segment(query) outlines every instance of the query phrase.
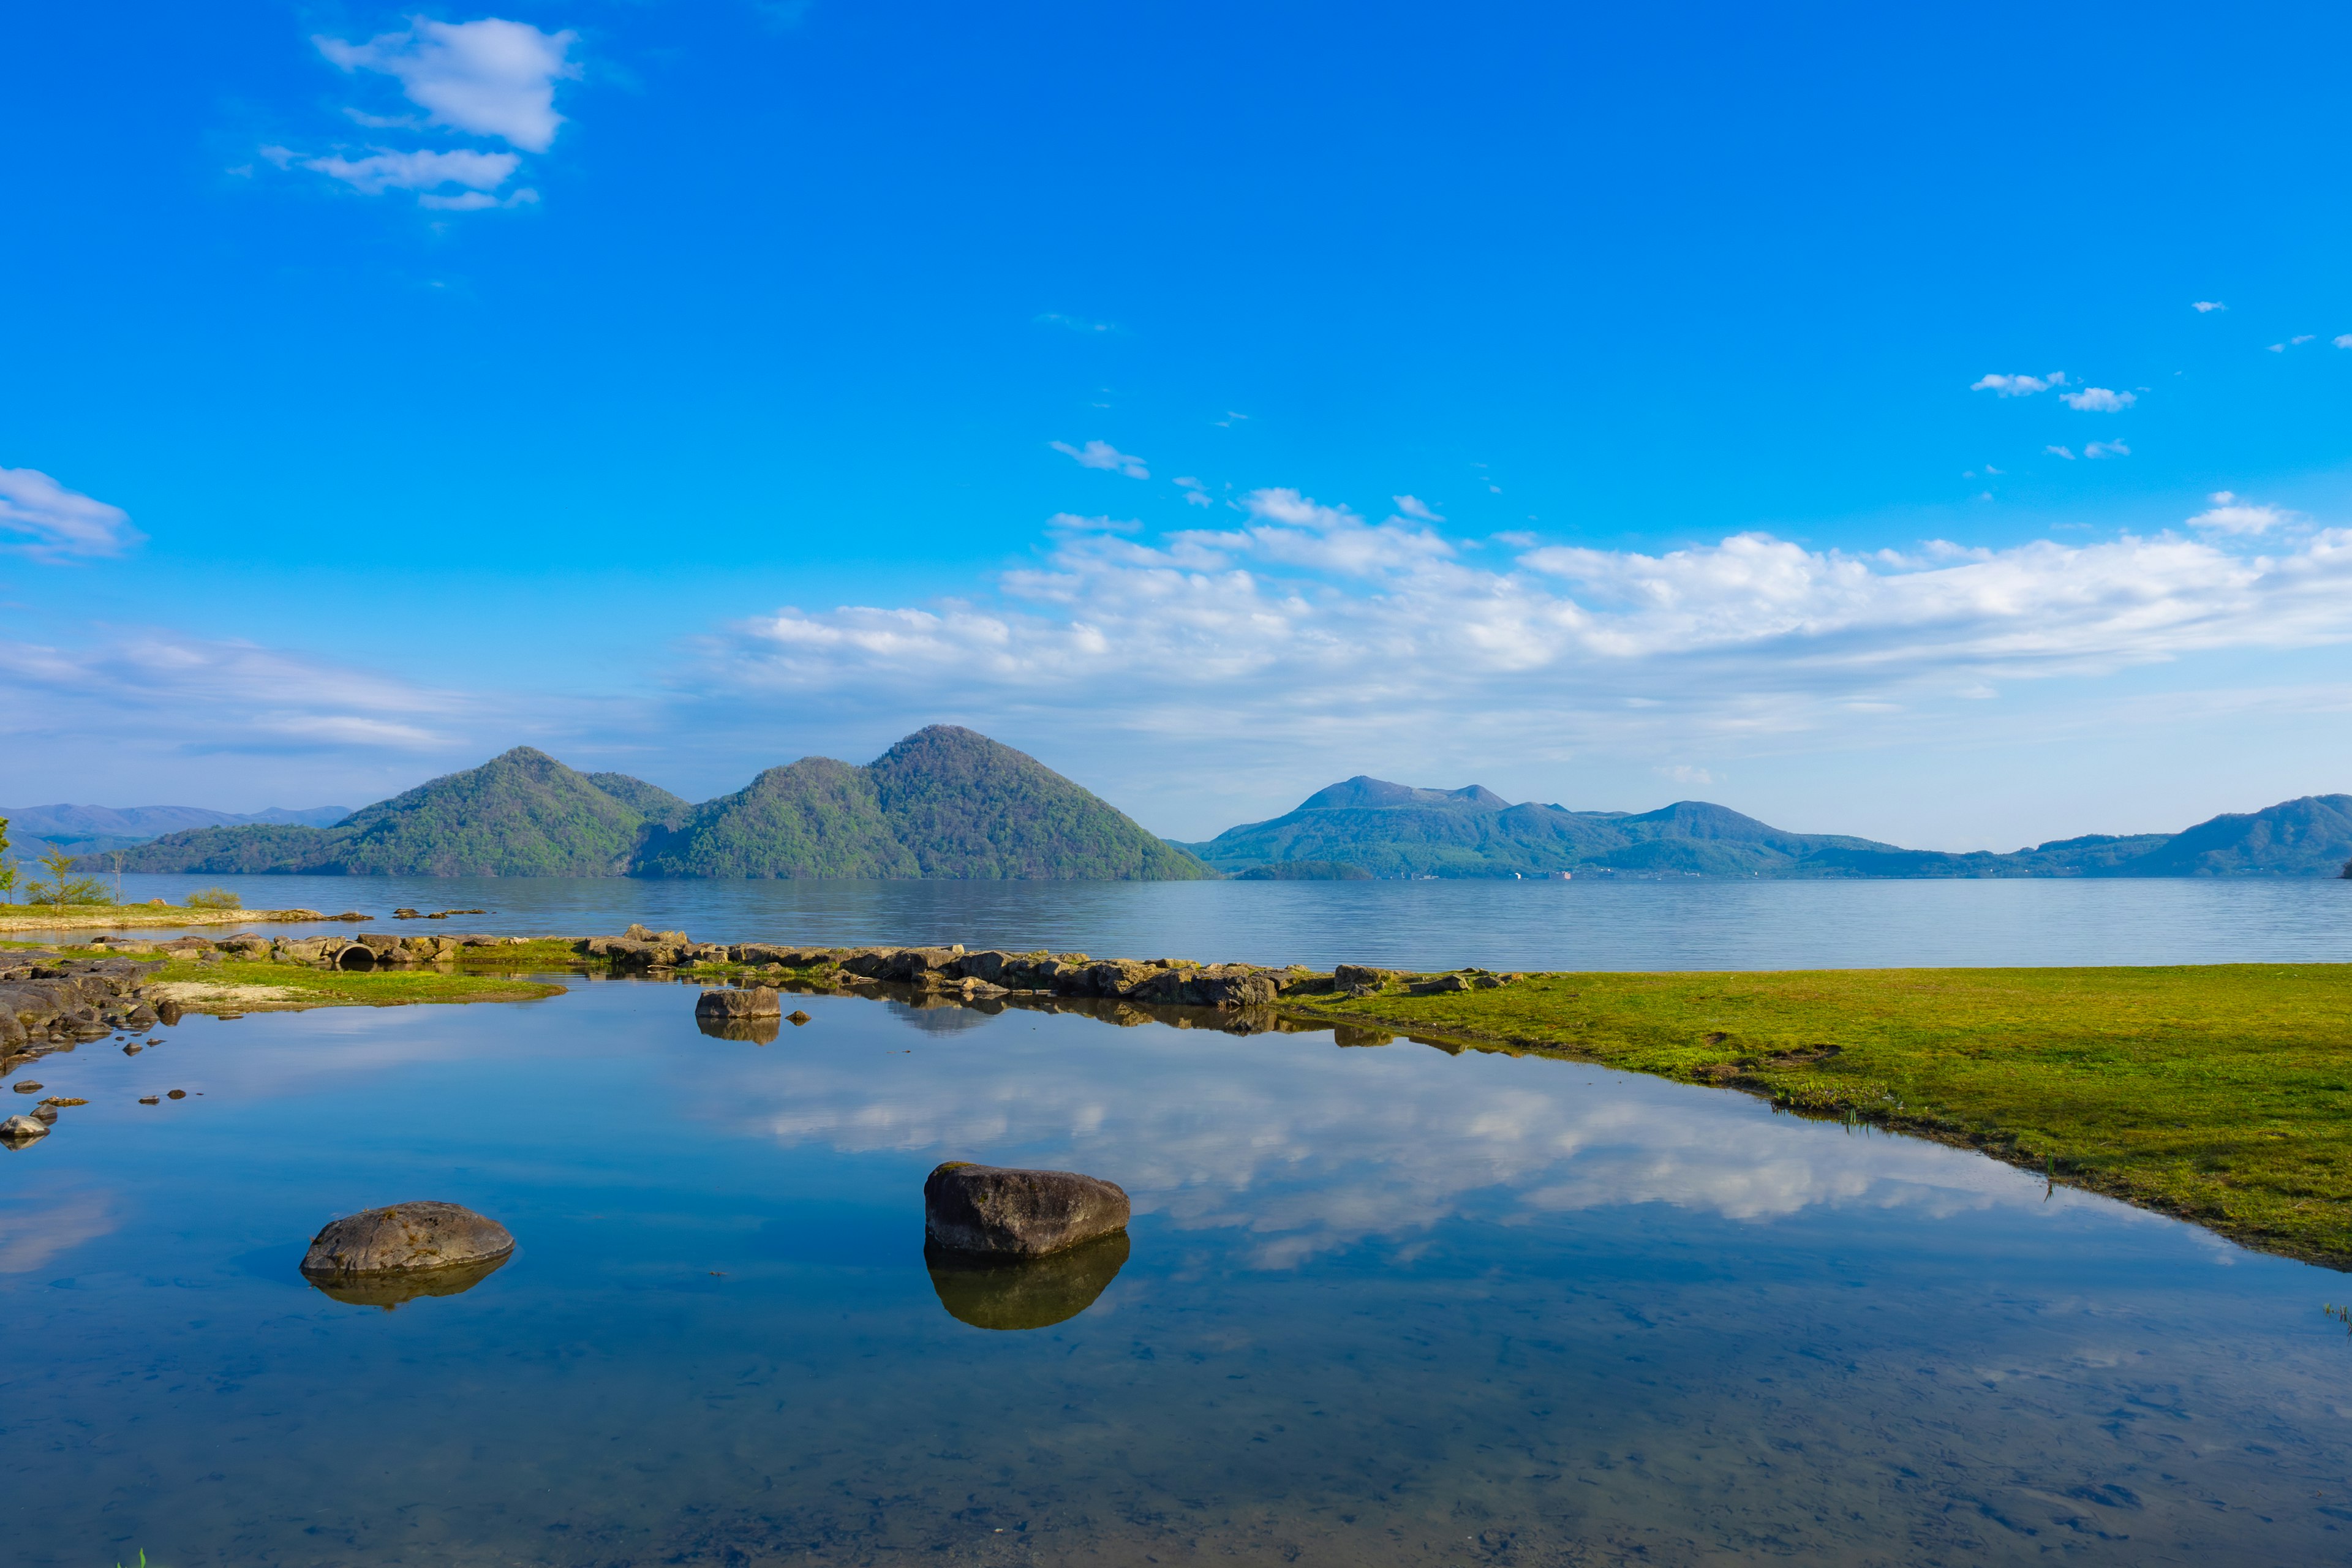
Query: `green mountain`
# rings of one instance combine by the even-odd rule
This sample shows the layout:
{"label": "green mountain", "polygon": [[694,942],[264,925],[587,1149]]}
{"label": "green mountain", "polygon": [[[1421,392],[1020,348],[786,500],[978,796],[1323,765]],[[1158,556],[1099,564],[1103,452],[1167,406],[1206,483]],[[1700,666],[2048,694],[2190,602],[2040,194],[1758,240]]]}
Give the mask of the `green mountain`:
{"label": "green mountain", "polygon": [[2178,835],[2084,836],[2006,854],[1916,851],[1851,837],[1788,833],[1717,805],[1685,801],[1646,814],[1570,811],[1556,805],[1511,805],[1482,786],[1449,791],[1419,789],[1360,776],[1318,792],[1285,816],[1234,828],[1190,849],[1226,874],[1262,876],[1265,868],[1305,861],[1351,863],[1383,877],[1507,877],[1601,872],[1648,876],[1987,878],[2189,876],[2336,876],[2352,852],[2352,795],[2307,796],[2252,814],[2219,816]]}
{"label": "green mountain", "polygon": [[331,828],[272,826],[215,827],[166,835],[124,855],[124,869],[137,871],[457,876],[611,876],[625,870],[646,823],[641,812],[554,759],[530,747],[518,747],[474,769],[449,774],[360,811]]}
{"label": "green mountain", "polygon": [[961,727],[932,726],[907,738],[865,768],[814,757],[764,773],[743,792],[698,806],[677,828],[650,835],[637,869],[647,876],[751,878],[917,878],[977,879],[1195,879],[1211,874],[1191,856],[1156,837],[1097,797],[1026,755]]}
{"label": "green mountain", "polygon": [[1509,803],[1481,785],[1450,791],[1419,789],[1360,776],[1318,792],[1285,816],[1229,830],[1192,848],[1208,864],[1229,874],[1285,863],[1337,861],[1384,877],[1482,877],[1538,876],[1599,868],[1647,874],[1789,875],[1808,854],[1822,849],[1893,850],[1862,838],[1790,834],[1717,805],[1685,801],[1646,814],[1570,811],[1558,805]]}
{"label": "green mountain", "polygon": [[627,774],[613,772],[601,772],[583,774],[589,784],[634,809],[646,820],[673,826],[693,810],[693,804],[660,787]]}
{"label": "green mountain", "polygon": [[125,852],[124,870],[155,872],[709,878],[1190,879],[1213,875],[1186,853],[1156,837],[1097,797],[1025,755],[967,730],[938,725],[906,739],[865,768],[816,757],[764,772],[741,792],[698,805],[625,773],[583,774],[527,746],[361,810],[332,828],[267,825],[216,827],[169,834]]}

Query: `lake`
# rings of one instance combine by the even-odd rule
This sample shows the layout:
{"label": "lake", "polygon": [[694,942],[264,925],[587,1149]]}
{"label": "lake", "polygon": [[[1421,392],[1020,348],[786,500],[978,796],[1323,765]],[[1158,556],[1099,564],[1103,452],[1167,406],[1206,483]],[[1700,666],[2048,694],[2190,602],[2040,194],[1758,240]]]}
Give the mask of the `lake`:
{"label": "lake", "polygon": [[[819,997],[770,1045],[699,1034],[688,986],[562,977],[575,989],[542,1003],[185,1018],[135,1056],[105,1040],[31,1065],[46,1093],[85,1098],[44,1142],[0,1156],[0,1439],[8,1457],[10,1563],[194,1565],[956,1563],[2305,1563],[2352,1559],[2352,1336],[2326,1310],[2352,1283],[1947,1147],[1779,1114],[1754,1098],[1565,1063],[1297,1034],[1114,1026],[1082,1016]],[[1623,953],[1694,906],[1680,888],[1537,889],[1290,887],[1097,893],[1059,928],[1017,888],[952,910],[967,938],[1080,931],[1087,944],[1319,955],[1356,942],[1434,962],[1528,925],[1510,952]],[[943,1158],[1081,1169],[1121,1183],[1136,1206],[1127,1248],[1037,1292],[929,1270],[921,1247],[921,1180]],[[425,1196],[469,1204],[514,1230],[517,1254],[466,1292],[383,1306],[331,1300],[295,1271],[310,1236],[336,1214]],[[1752,912],[1738,942],[1675,941],[1643,959],[1858,959],[1886,952],[1852,900],[1899,914],[1908,889],[1710,889]],[[2195,889],[2244,948],[2335,941],[2333,888]],[[773,920],[845,923],[923,909],[774,884]],[[701,889],[657,885],[636,912],[744,937]],[[2151,929],[2105,885],[2063,886],[2083,927]],[[1503,911],[1415,938],[1404,924],[1476,893]],[[2010,950],[1990,912],[1919,958]],[[564,930],[614,922],[586,901],[511,916]],[[1757,909],[1844,912],[1783,933],[1752,929]],[[1277,922],[1352,910],[1370,923],[1286,931]],[[1154,907],[1203,924],[1119,928]],[[2019,884],[1962,886],[1979,912]]]}
{"label": "lake", "polygon": [[427,928],[571,936],[618,931],[634,920],[710,940],[844,944],[943,942],[1147,958],[1162,956],[1327,966],[1341,961],[1432,970],[1466,965],[1528,969],[1745,969],[2352,961],[2352,881],[2327,879],[1691,881],[1457,881],[1316,883],[869,882],[125,876],[125,898],[180,900],[201,886],[229,886],[250,906],[362,910],[383,920],[394,908],[488,910]]}

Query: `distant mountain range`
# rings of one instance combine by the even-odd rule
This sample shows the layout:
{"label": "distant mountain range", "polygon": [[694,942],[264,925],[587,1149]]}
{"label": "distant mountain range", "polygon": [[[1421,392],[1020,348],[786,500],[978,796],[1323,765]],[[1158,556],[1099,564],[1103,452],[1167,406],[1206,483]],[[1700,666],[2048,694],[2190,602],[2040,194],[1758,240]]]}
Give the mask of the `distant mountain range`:
{"label": "distant mountain range", "polygon": [[11,842],[20,851],[43,844],[87,854],[126,848],[170,832],[209,826],[261,824],[296,824],[322,826],[341,821],[352,814],[349,806],[329,806],[296,809],[272,807],[254,814],[236,814],[198,807],[163,805],[121,808],[61,804],[22,807],[0,806],[0,818],[8,819]]}
{"label": "distant mountain range", "polygon": [[[1685,801],[1640,815],[1510,802],[1481,786],[1437,791],[1359,776],[1315,793],[1292,812],[1191,845],[1160,840],[1101,799],[1030,757],[966,729],[935,725],[908,737],[864,767],[814,756],[762,773],[741,791],[698,805],[629,774],[578,772],[528,746],[359,810],[274,811],[244,816],[185,807],[36,807],[9,812],[18,844],[56,832],[83,833],[84,869],[108,869],[118,847],[129,871],[753,879],[1191,879],[1222,875],[1260,880],[1576,876],[1792,878],[2336,877],[2352,856],[2352,795],[2311,795],[2249,814],[2221,816],[2174,835],[2083,836],[2005,854],[1916,851],[1860,837],[1786,832],[1718,805]],[[142,843],[127,834],[170,827]]]}
{"label": "distant mountain range", "polygon": [[1189,854],[1155,837],[1093,795],[1030,757],[966,729],[935,725],[907,738],[866,767],[813,757],[763,773],[742,791],[698,805],[625,773],[583,773],[527,746],[358,811],[331,826],[247,823],[168,833],[123,853],[125,871],[199,873],[766,879],[1194,879],[1213,875]]}
{"label": "distant mountain range", "polygon": [[2352,795],[2302,797],[2251,814],[2217,816],[2177,835],[2085,836],[2005,854],[1918,851],[1857,837],[1786,832],[1720,805],[1684,801],[1650,813],[1578,812],[1556,805],[1512,804],[1482,786],[1448,790],[1417,788],[1360,776],[1318,792],[1281,817],[1236,827],[1187,848],[1221,873],[1286,878],[1367,872],[1378,877],[1482,878],[1570,874],[1802,878],[2016,878],[2032,877],[2337,876],[2352,854]]}

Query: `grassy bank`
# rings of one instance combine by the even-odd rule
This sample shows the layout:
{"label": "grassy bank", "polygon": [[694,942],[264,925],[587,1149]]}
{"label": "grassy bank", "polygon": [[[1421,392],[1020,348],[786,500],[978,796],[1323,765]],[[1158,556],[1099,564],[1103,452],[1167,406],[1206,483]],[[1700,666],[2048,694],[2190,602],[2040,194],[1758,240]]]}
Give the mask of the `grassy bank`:
{"label": "grassy bank", "polygon": [[1500,989],[1434,995],[1285,996],[1282,1010],[1485,1049],[1563,1054],[1622,1068],[1762,1092],[1792,1110],[1868,1121],[1974,1148],[2075,1184],[2192,1220],[2251,1247],[2352,1268],[2352,965],[2237,965],[2155,968],[1536,975]]}
{"label": "grassy bank", "polygon": [[144,903],[123,905],[68,905],[61,908],[0,904],[0,931],[18,932],[81,930],[178,928],[205,926],[237,926],[328,919],[317,910],[225,910]]}

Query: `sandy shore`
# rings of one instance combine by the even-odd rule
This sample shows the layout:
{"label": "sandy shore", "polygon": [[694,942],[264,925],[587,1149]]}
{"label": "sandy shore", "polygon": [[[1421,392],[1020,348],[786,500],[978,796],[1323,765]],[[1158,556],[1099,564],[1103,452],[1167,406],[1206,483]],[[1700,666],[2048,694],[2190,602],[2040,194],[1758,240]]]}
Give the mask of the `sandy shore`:
{"label": "sandy shore", "polygon": [[0,932],[41,931],[77,930],[212,926],[320,921],[331,918],[320,911],[306,910],[237,910],[195,909],[160,905],[69,906],[62,910],[0,905]]}

